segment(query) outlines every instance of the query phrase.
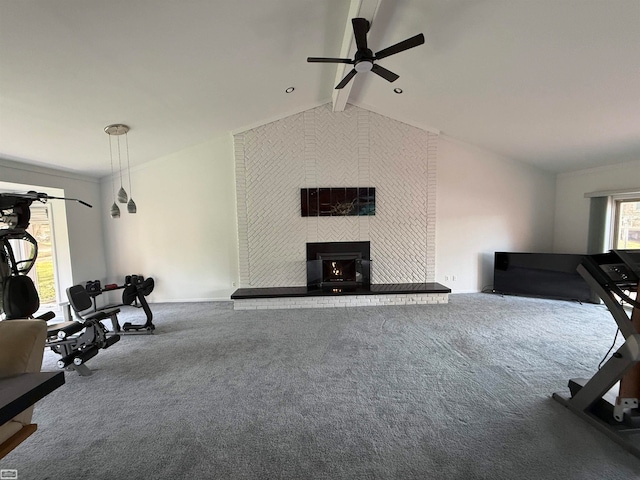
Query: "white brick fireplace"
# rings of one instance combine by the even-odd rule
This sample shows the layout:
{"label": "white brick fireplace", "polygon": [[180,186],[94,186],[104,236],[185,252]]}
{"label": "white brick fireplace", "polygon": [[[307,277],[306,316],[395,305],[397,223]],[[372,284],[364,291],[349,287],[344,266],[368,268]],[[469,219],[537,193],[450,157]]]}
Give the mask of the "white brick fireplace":
{"label": "white brick fireplace", "polygon": [[[241,287],[306,286],[306,243],[313,242],[371,241],[371,280],[373,284],[432,282],[435,276],[435,234],[437,135],[350,105],[342,112],[333,112],[329,104],[234,135]],[[316,187],[376,187],[376,216],[302,217],[300,209],[300,189]]]}

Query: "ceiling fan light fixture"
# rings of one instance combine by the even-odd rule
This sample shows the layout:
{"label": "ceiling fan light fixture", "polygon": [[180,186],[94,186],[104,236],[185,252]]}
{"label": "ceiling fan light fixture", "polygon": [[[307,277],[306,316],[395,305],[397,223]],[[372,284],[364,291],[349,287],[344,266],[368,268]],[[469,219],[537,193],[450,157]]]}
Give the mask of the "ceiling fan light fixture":
{"label": "ceiling fan light fixture", "polygon": [[354,67],[355,69],[358,73],[371,71],[373,67],[373,61],[369,60],[362,60],[358,62],[357,62]]}

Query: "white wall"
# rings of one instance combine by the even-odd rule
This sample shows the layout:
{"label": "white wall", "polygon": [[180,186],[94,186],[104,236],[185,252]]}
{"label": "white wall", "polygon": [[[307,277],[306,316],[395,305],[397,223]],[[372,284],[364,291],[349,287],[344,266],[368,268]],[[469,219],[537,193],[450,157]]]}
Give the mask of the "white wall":
{"label": "white wall", "polygon": [[[0,180],[4,181],[63,188],[66,195],[81,198],[95,205],[91,210],[72,204],[67,205],[74,283],[97,279],[107,283],[121,283],[125,274],[138,273],[156,278],[156,289],[149,299],[153,302],[228,299],[239,279],[233,137],[228,134],[132,169],[133,197],[138,206],[138,213],[131,216],[121,204],[122,217],[116,220],[109,218],[109,207],[113,201],[110,179],[104,179],[101,183],[73,175],[11,162],[0,161]],[[436,280],[452,288],[454,292],[477,291],[492,282],[493,251],[550,251],[553,243],[553,220],[556,176],[440,136],[437,147]],[[562,182],[574,177],[564,176],[558,180],[558,198],[565,199]],[[621,187],[620,183],[612,183],[584,190]],[[636,166],[620,173],[622,179],[638,171]],[[443,280],[445,275],[456,275],[456,282]],[[563,214],[559,206],[556,223]]]}
{"label": "white wall", "polygon": [[554,239],[554,251],[560,253],[578,253],[583,254],[587,252],[590,199],[584,197],[585,193],[600,191],[627,189],[640,189],[640,160],[609,166],[595,168],[560,174],[557,176]]}
{"label": "white wall", "polygon": [[62,189],[67,197],[78,198],[92,205],[91,209],[74,202],[50,201],[56,208],[66,210],[69,249],[72,273],[71,278],[59,278],[62,289],[91,278],[102,278],[106,273],[102,225],[100,215],[103,210],[98,180],[67,172],[34,166],[6,160],[0,160],[0,181],[52,188]]}
{"label": "white wall", "polygon": [[[233,284],[238,281],[237,250],[237,230],[235,216],[235,188],[233,147],[232,136],[227,136],[214,139],[132,169],[132,196],[137,205],[138,214],[127,214],[126,205],[120,205],[122,217],[113,220],[108,213],[114,198],[110,179],[102,181],[103,208],[102,213],[106,242],[108,268],[106,282],[121,284],[126,274],[139,274],[154,278],[157,286],[149,298],[150,302],[211,300],[228,298],[235,288]],[[129,185],[125,175],[125,188]]]}
{"label": "white wall", "polygon": [[[228,284],[238,281],[238,241],[236,233],[234,154],[231,138],[224,137],[150,163],[133,172],[134,197],[140,212],[132,217],[124,212],[119,220],[106,219],[107,230],[111,276],[138,272],[156,278],[157,285],[151,301],[191,300],[225,298],[235,289]],[[553,242],[553,222],[555,187],[555,175],[440,136],[437,147],[436,280],[451,287],[454,292],[478,291],[492,282],[494,251],[551,251]],[[192,194],[193,211],[161,196],[176,185],[187,185]],[[181,232],[182,242],[193,246],[193,253],[209,249],[209,255],[188,254],[182,260],[174,254],[175,246],[167,235]],[[112,200],[110,184],[105,184],[105,215]],[[313,228],[309,231],[301,228],[302,241],[318,232]],[[293,201],[298,221],[298,196],[297,185]],[[282,161],[282,153],[270,158],[269,163]],[[289,126],[284,130],[288,136],[299,135]],[[444,275],[456,275],[456,281],[444,281]],[[303,172],[301,181],[304,186],[307,178]],[[151,210],[157,213],[148,219]],[[189,231],[193,237],[187,241]]]}
{"label": "white wall", "polygon": [[[453,292],[476,292],[493,283],[493,260],[495,251],[528,251],[547,252],[551,251],[553,240],[553,220],[555,189],[555,175],[522,163],[507,159],[441,135],[438,150],[436,280],[451,288]],[[453,276],[455,280],[445,280],[445,276]]]}

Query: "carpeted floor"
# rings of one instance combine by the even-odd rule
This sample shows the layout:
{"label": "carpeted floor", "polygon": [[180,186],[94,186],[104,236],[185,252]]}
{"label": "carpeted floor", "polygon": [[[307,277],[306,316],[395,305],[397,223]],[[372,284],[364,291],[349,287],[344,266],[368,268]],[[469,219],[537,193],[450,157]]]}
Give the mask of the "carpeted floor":
{"label": "carpeted floor", "polygon": [[[39,425],[38,432],[0,462],[0,469],[18,469],[19,479],[513,479],[640,479],[640,461],[549,397],[555,391],[565,391],[569,377],[591,376],[614,339],[615,323],[604,306],[482,294],[451,295],[448,305],[249,311],[233,311],[231,303],[152,304],[156,335],[129,335],[88,362],[95,374],[88,378],[66,371],[66,384],[37,404],[34,419]],[[55,370],[56,355],[46,351],[44,369]],[[142,311],[129,308],[122,319],[142,319]]]}

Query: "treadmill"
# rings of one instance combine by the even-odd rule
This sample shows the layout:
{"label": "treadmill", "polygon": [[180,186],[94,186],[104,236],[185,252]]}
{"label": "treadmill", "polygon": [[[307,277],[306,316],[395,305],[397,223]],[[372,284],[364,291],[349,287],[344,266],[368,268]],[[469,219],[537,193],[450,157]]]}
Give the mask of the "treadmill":
{"label": "treadmill", "polygon": [[[640,457],[640,290],[639,282],[640,274],[640,250],[612,250],[607,253],[585,256],[577,270],[593,290],[602,300],[614,318],[624,338],[625,342],[590,379],[576,378],[569,381],[569,396],[555,392],[552,397],[617,442],[634,455]],[[624,306],[625,303],[632,307],[630,316]]]}

